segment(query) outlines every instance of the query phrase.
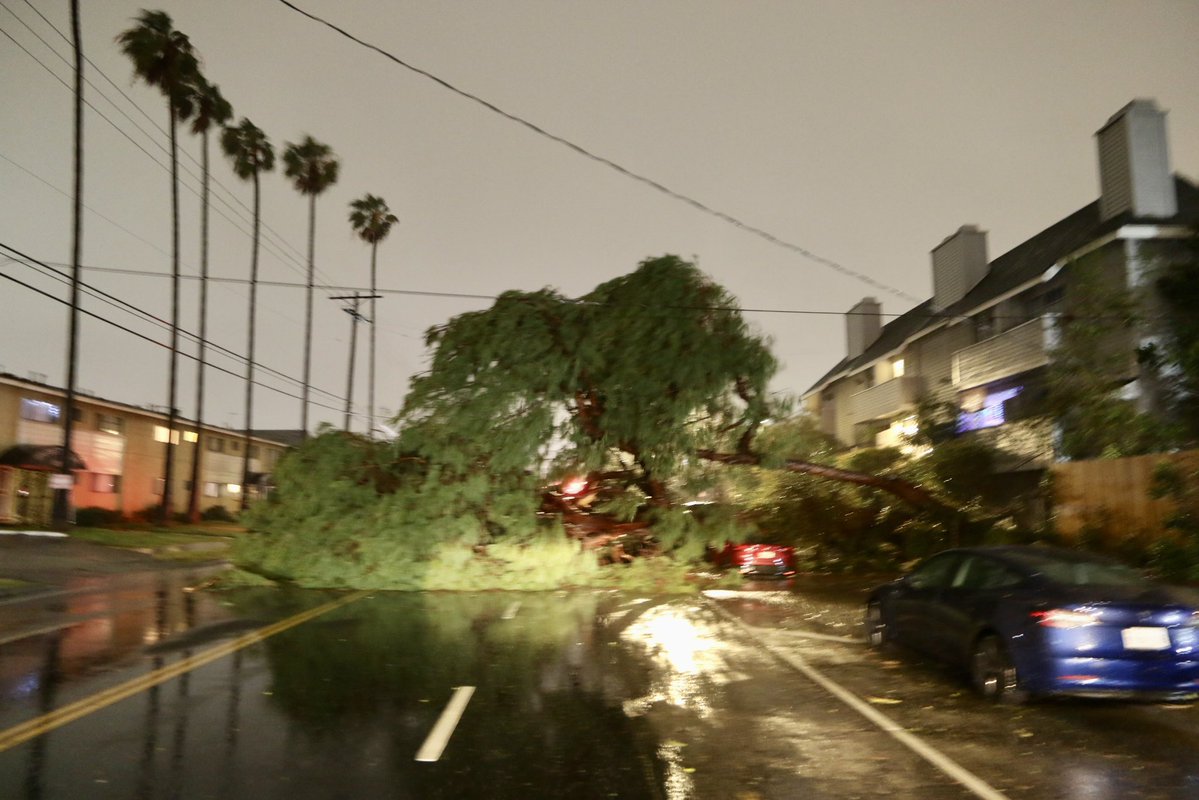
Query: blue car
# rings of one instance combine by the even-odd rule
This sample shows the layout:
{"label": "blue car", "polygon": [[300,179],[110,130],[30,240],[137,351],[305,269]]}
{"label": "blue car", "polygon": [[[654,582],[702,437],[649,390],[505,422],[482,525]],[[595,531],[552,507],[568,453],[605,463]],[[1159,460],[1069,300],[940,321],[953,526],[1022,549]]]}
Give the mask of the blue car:
{"label": "blue car", "polygon": [[1038,695],[1133,696],[1185,701],[1199,695],[1199,604],[1191,593],[1155,583],[1119,563],[1078,552],[1035,546],[1001,546],[953,549],[928,558],[906,576],[875,589],[868,597],[865,619],[867,639],[876,648],[895,642],[968,669],[974,687],[985,697],[1018,703]]}

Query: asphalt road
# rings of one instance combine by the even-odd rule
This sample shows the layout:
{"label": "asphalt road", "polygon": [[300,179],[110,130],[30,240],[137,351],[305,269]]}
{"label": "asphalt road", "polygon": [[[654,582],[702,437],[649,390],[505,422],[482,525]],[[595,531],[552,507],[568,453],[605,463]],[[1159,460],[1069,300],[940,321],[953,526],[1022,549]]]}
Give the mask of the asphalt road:
{"label": "asphalt road", "polygon": [[0,601],[0,630],[11,632],[0,648],[0,798],[619,798],[753,800],[768,798],[1191,798],[1199,796],[1199,712],[1195,706],[1057,701],[1016,708],[988,704],[969,694],[960,676],[913,657],[874,653],[857,641],[858,586],[823,581],[701,598],[638,597],[607,593],[367,594],[258,590],[224,594],[186,591],[199,576],[186,570],[147,571],[138,569],[91,577],[99,582],[24,601]]}

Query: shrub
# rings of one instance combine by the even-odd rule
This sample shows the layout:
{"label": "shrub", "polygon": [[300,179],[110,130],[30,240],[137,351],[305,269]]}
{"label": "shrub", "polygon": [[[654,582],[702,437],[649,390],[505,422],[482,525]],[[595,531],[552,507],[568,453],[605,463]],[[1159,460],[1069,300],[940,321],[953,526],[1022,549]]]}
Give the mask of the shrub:
{"label": "shrub", "polygon": [[201,518],[206,521],[223,522],[232,522],[236,521],[235,516],[225,507],[221,505],[213,505],[202,511]]}
{"label": "shrub", "polygon": [[125,521],[123,514],[117,510],[94,507],[86,507],[75,510],[75,524],[80,527],[107,527],[117,525]]}

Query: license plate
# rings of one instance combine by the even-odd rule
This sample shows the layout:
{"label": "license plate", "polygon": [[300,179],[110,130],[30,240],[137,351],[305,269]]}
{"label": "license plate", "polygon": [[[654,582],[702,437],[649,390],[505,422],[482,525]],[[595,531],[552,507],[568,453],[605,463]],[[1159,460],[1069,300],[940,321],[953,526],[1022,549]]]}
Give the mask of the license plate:
{"label": "license plate", "polygon": [[1159,627],[1132,627],[1121,630],[1124,648],[1130,650],[1165,650],[1170,648],[1171,644],[1167,629]]}

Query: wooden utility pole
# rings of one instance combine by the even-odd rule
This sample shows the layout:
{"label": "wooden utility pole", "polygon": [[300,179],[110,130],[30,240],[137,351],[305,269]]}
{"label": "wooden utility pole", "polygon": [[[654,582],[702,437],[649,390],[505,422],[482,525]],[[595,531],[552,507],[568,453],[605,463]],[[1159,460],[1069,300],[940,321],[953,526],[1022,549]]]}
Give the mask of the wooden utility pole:
{"label": "wooden utility pole", "polygon": [[366,321],[373,324],[373,320],[366,319],[358,312],[361,301],[378,299],[382,295],[374,294],[356,294],[330,297],[333,300],[347,301],[351,304],[343,309],[351,318],[351,335],[349,347],[347,388],[344,415],[344,429],[348,432],[351,428],[351,413],[356,352],[357,324],[360,320]]}

